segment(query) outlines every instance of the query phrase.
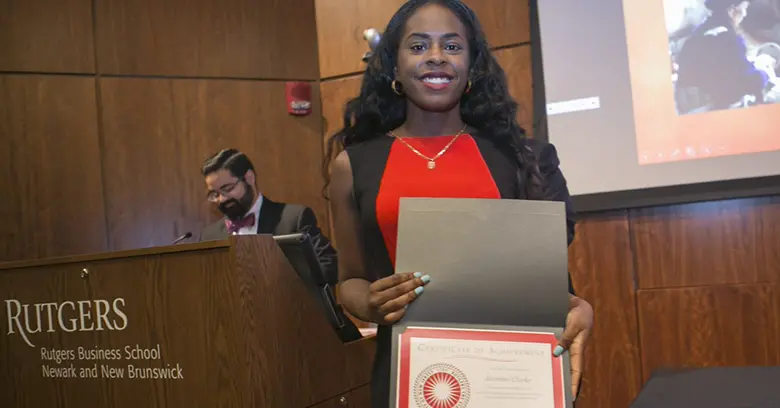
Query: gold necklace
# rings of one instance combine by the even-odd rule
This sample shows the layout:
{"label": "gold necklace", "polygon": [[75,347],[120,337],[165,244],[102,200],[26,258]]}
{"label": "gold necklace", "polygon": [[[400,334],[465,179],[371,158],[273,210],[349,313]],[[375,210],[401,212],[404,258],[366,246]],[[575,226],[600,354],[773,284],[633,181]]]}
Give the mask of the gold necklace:
{"label": "gold necklace", "polygon": [[396,135],[391,131],[387,132],[390,136],[395,138],[401,142],[406,146],[414,153],[427,161],[427,168],[431,170],[435,169],[436,165],[435,161],[443,155],[454,143],[458,138],[458,137],[462,135],[466,128],[466,126],[464,123],[464,127],[454,136],[450,142],[433,157],[429,157],[425,155],[418,150],[402,138]]}

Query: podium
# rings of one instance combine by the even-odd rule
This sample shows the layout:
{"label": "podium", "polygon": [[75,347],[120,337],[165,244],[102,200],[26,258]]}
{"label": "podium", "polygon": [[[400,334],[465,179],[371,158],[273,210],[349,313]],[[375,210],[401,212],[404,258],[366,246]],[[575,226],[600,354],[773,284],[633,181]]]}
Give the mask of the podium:
{"label": "podium", "polygon": [[232,237],[228,240],[35,261],[0,264],[0,301],[3,308],[0,342],[0,406],[20,408],[58,407],[63,408],[107,407],[121,408],[308,407],[370,407],[368,386],[375,344],[374,337],[343,344],[325,316],[270,235]]}

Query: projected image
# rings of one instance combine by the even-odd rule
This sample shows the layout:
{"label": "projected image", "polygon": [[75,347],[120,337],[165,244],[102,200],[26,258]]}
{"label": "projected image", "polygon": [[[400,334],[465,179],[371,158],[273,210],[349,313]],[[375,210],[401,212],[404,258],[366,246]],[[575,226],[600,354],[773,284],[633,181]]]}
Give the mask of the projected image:
{"label": "projected image", "polygon": [[780,102],[780,18],[773,2],[731,0],[664,0],[663,4],[668,41],[676,110],[679,115],[700,113],[717,110],[743,108],[763,104]]}
{"label": "projected image", "polygon": [[638,160],[639,165],[773,151],[780,150],[780,6],[780,0],[691,0],[633,1],[623,0],[624,13]]}
{"label": "projected image", "polygon": [[533,55],[535,77],[543,74],[543,98],[537,98],[547,106],[540,134],[556,146],[571,194],[587,202],[602,202],[594,194],[627,193],[639,190],[780,175],[780,88],[777,80],[780,55],[780,0],[600,0],[596,2],[579,0],[531,1],[538,9],[540,37]]}

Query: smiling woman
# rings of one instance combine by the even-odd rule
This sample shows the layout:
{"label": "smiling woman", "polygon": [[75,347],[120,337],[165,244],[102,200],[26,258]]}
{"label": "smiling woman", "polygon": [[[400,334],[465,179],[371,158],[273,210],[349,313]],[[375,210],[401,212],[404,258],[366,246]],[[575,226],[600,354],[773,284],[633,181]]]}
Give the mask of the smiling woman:
{"label": "smiling woman", "polygon": [[[347,103],[343,128],[330,139],[325,170],[326,177],[332,171],[329,185],[335,234],[339,245],[340,299],[349,312],[361,319],[379,324],[377,350],[372,381],[372,405],[377,408],[389,405],[391,326],[404,316],[406,306],[424,293],[424,286],[436,278],[421,272],[394,273],[399,203],[401,197],[520,199],[564,201],[567,205],[569,244],[574,238],[574,223],[565,180],[559,168],[557,155],[553,145],[528,139],[516,121],[517,103],[510,97],[504,72],[492,55],[474,12],[459,0],[413,0],[404,4],[391,19],[380,42],[369,59],[359,96]],[[582,351],[592,324],[592,309],[587,302],[571,294],[570,310],[565,331],[555,355],[568,348],[571,356],[575,395],[582,366]]]}
{"label": "smiling woman", "polygon": [[[468,32],[456,15],[452,13],[442,13],[439,7],[426,7],[411,16],[407,22],[405,32],[401,41],[395,80],[394,89],[403,93],[423,110],[433,112],[448,112],[458,107],[458,102],[466,87],[468,80],[469,51]],[[397,87],[398,82],[404,86],[401,91]],[[429,31],[418,31],[418,27]]]}

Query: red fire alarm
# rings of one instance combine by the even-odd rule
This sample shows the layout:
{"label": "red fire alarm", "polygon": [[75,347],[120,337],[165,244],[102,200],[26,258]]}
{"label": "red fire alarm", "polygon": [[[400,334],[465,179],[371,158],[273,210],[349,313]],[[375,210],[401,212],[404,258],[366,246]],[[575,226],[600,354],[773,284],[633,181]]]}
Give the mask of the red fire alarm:
{"label": "red fire alarm", "polygon": [[310,114],[312,110],[311,91],[311,84],[307,82],[286,82],[286,99],[288,112],[289,114],[302,116]]}

